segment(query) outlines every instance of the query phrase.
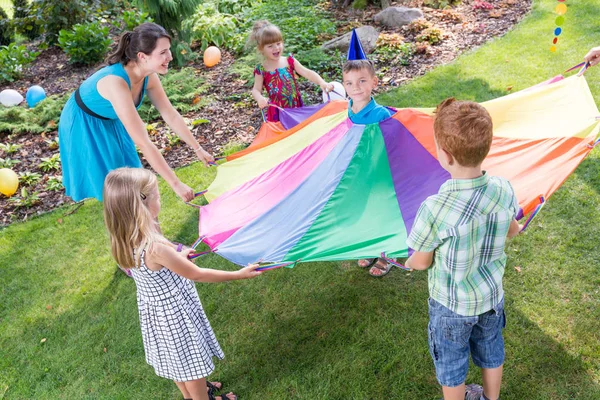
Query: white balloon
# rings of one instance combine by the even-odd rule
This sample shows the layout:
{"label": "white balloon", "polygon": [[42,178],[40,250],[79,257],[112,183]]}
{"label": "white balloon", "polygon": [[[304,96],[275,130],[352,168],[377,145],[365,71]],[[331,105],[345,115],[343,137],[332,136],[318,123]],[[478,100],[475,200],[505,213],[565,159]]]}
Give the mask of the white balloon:
{"label": "white balloon", "polygon": [[0,103],[5,106],[8,107],[17,105],[21,103],[24,99],[22,95],[18,92],[16,90],[10,89],[6,89],[1,92],[0,93]]}
{"label": "white balloon", "polygon": [[345,100],[346,96],[346,94],[345,90],[343,86],[340,82],[334,81],[333,82],[329,82],[334,85],[334,90],[330,92],[329,91],[329,95],[325,92],[323,92],[323,102],[325,103],[329,101],[329,99],[332,100]]}

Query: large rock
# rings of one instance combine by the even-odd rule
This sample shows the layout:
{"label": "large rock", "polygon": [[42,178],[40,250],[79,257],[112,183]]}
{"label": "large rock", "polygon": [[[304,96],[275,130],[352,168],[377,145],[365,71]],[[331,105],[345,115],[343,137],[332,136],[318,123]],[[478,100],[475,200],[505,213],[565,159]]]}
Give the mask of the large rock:
{"label": "large rock", "polygon": [[[371,26],[363,26],[356,29],[357,34],[361,42],[363,49],[366,53],[371,53],[375,49],[377,40],[379,36],[377,29]],[[348,50],[352,32],[349,32],[344,35],[325,42],[321,47],[323,50],[331,50],[338,49],[344,53]]]}
{"label": "large rock", "polygon": [[374,16],[374,21],[387,27],[398,27],[409,24],[411,22],[416,19],[422,18],[423,14],[421,10],[416,8],[398,7],[388,7],[383,10]]}

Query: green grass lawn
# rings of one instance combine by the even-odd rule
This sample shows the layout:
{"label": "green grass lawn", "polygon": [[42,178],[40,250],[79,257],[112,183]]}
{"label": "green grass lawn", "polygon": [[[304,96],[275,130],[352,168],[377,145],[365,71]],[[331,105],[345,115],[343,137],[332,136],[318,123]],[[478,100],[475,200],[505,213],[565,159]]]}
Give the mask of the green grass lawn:
{"label": "green grass lawn", "polygon": [[[353,262],[301,264],[292,270],[274,270],[252,281],[197,285],[201,299],[226,356],[211,378],[221,380],[244,399],[437,399],[441,395],[427,347],[427,274],[393,271],[383,279],[372,279]],[[111,258],[99,202],[89,200],[76,212],[65,217],[66,207],[24,223],[15,224],[0,232],[0,399],[181,399],[172,382],[157,377],[145,362],[136,306],[134,282],[119,272]],[[596,148],[557,192],[525,234],[513,240],[507,250],[509,257],[505,280],[507,318],[505,375],[502,398],[519,400],[600,399],[600,253],[597,248],[600,227],[600,153]],[[379,97],[382,103],[397,106],[434,106],[447,96],[482,101],[504,95],[508,86],[518,91],[548,78],[579,62],[590,47],[600,44],[600,0],[570,2],[558,53],[548,52],[554,27],[553,0],[536,0],[531,14],[512,32],[409,84]],[[166,237],[191,244],[197,236],[197,210],[183,205],[162,182],[163,208],[160,218]],[[206,188],[216,172],[196,164],[177,170],[183,181],[198,189]],[[234,269],[233,265],[212,254],[197,263],[215,268]],[[586,74],[597,102],[600,95],[600,66]],[[467,381],[480,382],[480,374],[472,367]]]}

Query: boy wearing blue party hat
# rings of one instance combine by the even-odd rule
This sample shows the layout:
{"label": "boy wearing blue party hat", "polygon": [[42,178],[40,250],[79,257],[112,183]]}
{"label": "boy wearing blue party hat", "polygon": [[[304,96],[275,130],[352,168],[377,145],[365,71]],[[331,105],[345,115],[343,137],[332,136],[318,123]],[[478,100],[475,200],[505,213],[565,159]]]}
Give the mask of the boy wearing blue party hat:
{"label": "boy wearing blue party hat", "polygon": [[[372,91],[377,86],[378,81],[373,64],[366,56],[355,30],[353,30],[347,57],[347,61],[343,67],[343,85],[347,95],[350,99],[348,109],[348,115],[351,121],[356,124],[374,124],[390,117],[394,112],[389,109],[377,104],[372,96]],[[386,275],[390,270],[393,265],[382,259],[375,258],[373,259],[362,259],[358,261],[358,265],[362,268],[370,268],[369,273],[373,277],[381,277]]]}
{"label": "boy wearing blue party hat", "polygon": [[366,56],[355,30],[353,30],[347,57],[347,61],[343,67],[343,85],[350,100],[349,105],[348,112],[350,120],[357,124],[368,124],[377,123],[389,117],[394,113],[386,107],[377,104],[372,96],[373,89],[377,86],[378,82],[373,64]]}

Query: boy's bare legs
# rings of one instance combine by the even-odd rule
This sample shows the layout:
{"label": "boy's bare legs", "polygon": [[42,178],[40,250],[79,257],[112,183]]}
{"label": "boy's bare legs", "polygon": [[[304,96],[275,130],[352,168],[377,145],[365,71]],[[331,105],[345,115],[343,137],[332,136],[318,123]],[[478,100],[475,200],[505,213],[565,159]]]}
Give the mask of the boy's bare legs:
{"label": "boy's bare legs", "polygon": [[500,395],[500,389],[502,378],[503,370],[503,366],[491,369],[482,369],[482,375],[484,392],[485,396],[492,400],[497,400]]}
{"label": "boy's bare legs", "polygon": [[444,398],[444,400],[464,400],[465,396],[465,383],[461,384],[461,385],[454,387],[442,386]]}

